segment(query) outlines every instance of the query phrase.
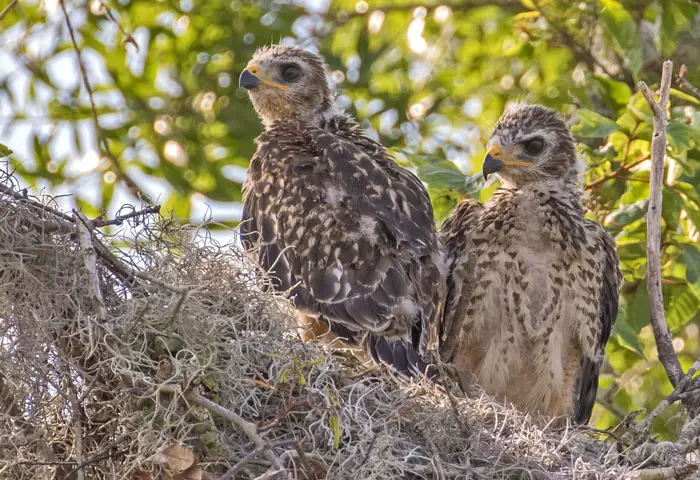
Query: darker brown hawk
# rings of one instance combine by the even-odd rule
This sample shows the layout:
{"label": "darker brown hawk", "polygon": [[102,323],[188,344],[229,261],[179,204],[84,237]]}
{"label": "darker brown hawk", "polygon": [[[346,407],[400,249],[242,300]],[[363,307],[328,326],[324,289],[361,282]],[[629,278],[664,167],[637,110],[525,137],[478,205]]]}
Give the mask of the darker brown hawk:
{"label": "darker brown hawk", "polygon": [[271,46],[259,49],[240,77],[240,87],[247,89],[256,111],[264,123],[265,131],[257,140],[258,149],[251,161],[244,189],[244,206],[241,231],[244,248],[256,252],[259,263],[272,276],[275,289],[288,295],[293,302],[301,322],[308,325],[319,321],[329,325],[332,333],[367,349],[374,360],[388,364],[403,374],[424,374],[427,366],[421,356],[426,350],[430,331],[435,332],[444,282],[440,269],[442,254],[436,231],[430,200],[422,183],[410,172],[398,166],[381,145],[368,137],[350,117],[337,108],[327,81],[324,64],[318,56],[300,49],[281,46]]}
{"label": "darker brown hawk", "polygon": [[552,110],[539,106],[518,105],[506,112],[498,122],[490,139],[483,167],[484,177],[495,172],[503,185],[486,204],[467,199],[459,204],[444,223],[441,233],[446,246],[450,268],[448,290],[442,327],[442,358],[453,362],[458,371],[471,373],[485,390],[530,412],[551,416],[568,415],[580,424],[588,422],[596,398],[600,366],[617,312],[621,277],[614,241],[601,225],[585,218],[581,201],[580,170],[572,137],[564,122]]}

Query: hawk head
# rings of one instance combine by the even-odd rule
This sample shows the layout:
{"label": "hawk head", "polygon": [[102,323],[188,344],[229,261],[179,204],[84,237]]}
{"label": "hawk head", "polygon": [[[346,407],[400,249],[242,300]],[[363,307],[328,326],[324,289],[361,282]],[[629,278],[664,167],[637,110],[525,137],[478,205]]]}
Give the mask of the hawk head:
{"label": "hawk head", "polygon": [[578,174],[579,168],[573,139],[568,128],[564,122],[553,110],[537,105],[524,105],[520,104],[508,109],[498,121],[488,143],[482,171],[485,179],[491,174],[496,173],[501,180],[516,187],[522,186],[528,183],[559,178],[574,180]]}
{"label": "hawk head", "polygon": [[320,57],[312,53],[297,48],[278,45],[259,48],[239,78],[239,86],[247,90],[256,111],[266,126],[276,121],[294,119],[312,122],[331,108],[332,98],[326,75],[324,63]]}

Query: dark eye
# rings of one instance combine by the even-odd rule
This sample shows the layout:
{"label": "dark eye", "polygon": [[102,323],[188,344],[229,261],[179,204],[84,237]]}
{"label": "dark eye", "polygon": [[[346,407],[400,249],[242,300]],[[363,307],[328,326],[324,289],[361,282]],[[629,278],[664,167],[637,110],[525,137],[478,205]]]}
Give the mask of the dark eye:
{"label": "dark eye", "polygon": [[543,138],[534,138],[527,141],[524,145],[525,151],[529,154],[536,155],[540,153],[543,149],[545,144]]}
{"label": "dark eye", "polygon": [[285,66],[282,72],[282,77],[287,81],[293,81],[299,78],[301,72],[298,66],[293,65]]}

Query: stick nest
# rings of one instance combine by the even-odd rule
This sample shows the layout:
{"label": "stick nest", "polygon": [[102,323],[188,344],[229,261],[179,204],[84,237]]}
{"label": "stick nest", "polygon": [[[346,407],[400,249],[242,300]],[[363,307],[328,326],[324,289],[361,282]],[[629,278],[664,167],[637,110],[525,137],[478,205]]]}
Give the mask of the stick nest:
{"label": "stick nest", "polygon": [[398,381],[381,370],[367,373],[366,366],[312,344],[302,344],[288,326],[291,311],[286,300],[267,292],[265,275],[235,246],[216,244],[203,228],[183,225],[125,207],[116,221],[90,221],[80,214],[60,212],[48,198],[30,198],[6,176],[0,186],[0,280],[0,477],[10,479],[109,479],[294,478],[306,479],[581,478],[623,478],[634,469],[614,447],[580,430],[539,426],[531,419],[482,395],[472,399],[429,383]]}

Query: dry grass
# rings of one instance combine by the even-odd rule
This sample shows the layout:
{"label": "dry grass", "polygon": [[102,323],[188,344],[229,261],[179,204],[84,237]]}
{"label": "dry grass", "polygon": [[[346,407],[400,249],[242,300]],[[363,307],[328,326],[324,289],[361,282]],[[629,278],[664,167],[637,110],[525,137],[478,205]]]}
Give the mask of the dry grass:
{"label": "dry grass", "polygon": [[328,354],[316,345],[300,343],[285,326],[289,313],[286,301],[264,292],[265,278],[235,247],[216,244],[204,230],[168,222],[151,215],[130,218],[109,237],[74,214],[61,214],[18,192],[10,178],[3,179],[0,222],[0,478],[15,479],[283,478],[376,479],[401,478],[624,478],[634,469],[615,447],[579,430],[546,428],[485,396],[469,399],[454,393],[454,401],[442,387],[396,380],[383,373],[367,373],[353,360]]}

